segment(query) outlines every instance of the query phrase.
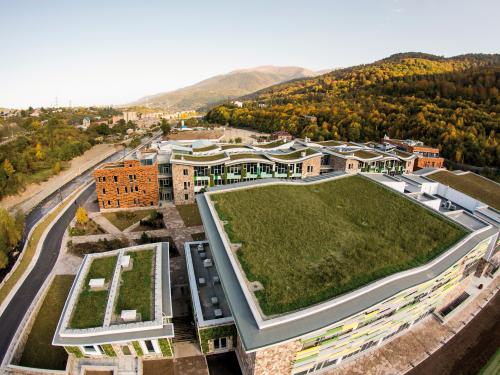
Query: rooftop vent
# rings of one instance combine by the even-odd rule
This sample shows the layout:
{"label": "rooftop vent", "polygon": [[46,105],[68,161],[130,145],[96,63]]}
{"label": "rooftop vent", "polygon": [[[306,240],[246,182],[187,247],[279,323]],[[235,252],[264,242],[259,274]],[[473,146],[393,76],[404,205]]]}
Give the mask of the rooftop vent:
{"label": "rooftop vent", "polygon": [[121,261],[120,264],[122,268],[127,269],[130,267],[131,267],[131,259],[130,255],[124,255],[121,257]]}
{"label": "rooftop vent", "polygon": [[199,252],[199,255],[201,259],[205,259],[206,257],[206,253],[205,252],[201,252],[200,254]]}
{"label": "rooftop vent", "polygon": [[301,155],[302,158],[306,156],[306,152],[304,151],[302,151],[300,155]]}
{"label": "rooftop vent", "polygon": [[203,244],[200,243],[199,245],[198,243],[197,250],[199,252],[205,251],[204,250]]}
{"label": "rooftop vent", "polygon": [[221,309],[215,309],[214,311],[214,315],[216,318],[220,318],[224,315],[223,314]]}
{"label": "rooftop vent", "polygon": [[217,305],[219,304],[218,297],[214,296],[212,298],[211,296],[211,301],[212,305],[216,306]]}
{"label": "rooftop vent", "polygon": [[133,322],[137,320],[137,311],[135,310],[122,310],[121,313],[121,319],[125,322]]}
{"label": "rooftop vent", "polygon": [[105,288],[105,279],[103,278],[97,278],[95,279],[90,279],[89,284],[88,284],[91,290],[101,290]]}
{"label": "rooftop vent", "polygon": [[205,268],[212,267],[213,265],[212,259],[205,259],[203,262],[203,264]]}
{"label": "rooftop vent", "polygon": [[206,282],[205,278],[202,277],[198,279],[199,286],[200,285],[205,285],[206,283]]}
{"label": "rooftop vent", "polygon": [[213,276],[213,283],[216,284],[220,283],[220,281],[219,276],[215,275],[217,276]]}

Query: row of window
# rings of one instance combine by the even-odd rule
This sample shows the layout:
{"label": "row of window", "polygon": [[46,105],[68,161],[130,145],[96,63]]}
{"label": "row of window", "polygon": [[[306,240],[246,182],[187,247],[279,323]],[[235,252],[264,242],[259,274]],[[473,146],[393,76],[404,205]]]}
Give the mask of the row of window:
{"label": "row of window", "polygon": [[[138,342],[144,354],[161,354],[162,352],[157,340],[143,340]],[[102,345],[85,345],[80,347],[82,351],[85,355],[94,356],[100,356],[107,355]],[[132,355],[129,345],[123,345],[119,347],[124,355]]]}
{"label": "row of window", "polygon": [[[107,205],[105,200],[103,200],[101,201],[102,205],[102,208],[114,208],[114,207],[111,200],[107,200]],[[138,198],[134,198],[133,201],[134,205],[137,205],[141,203],[141,202]],[[120,201],[118,198],[116,201],[116,207],[119,208],[121,207]],[[153,206],[155,202],[151,201],[150,201],[150,206]]]}
{"label": "row of window", "polygon": [[[292,164],[277,163],[275,168],[269,164],[260,164],[260,168],[257,163],[246,163],[244,164],[234,165],[226,167],[223,165],[218,165],[209,167],[207,166],[194,166],[194,177],[208,177],[210,174],[219,176],[226,172],[239,175],[244,168],[248,174],[254,174],[263,173],[271,174],[275,171],[281,174],[287,174],[288,172],[300,174],[302,173],[302,163]],[[307,165],[307,173],[312,173],[315,168],[311,165]],[[188,169],[184,169],[183,173],[186,177],[188,174]]]}

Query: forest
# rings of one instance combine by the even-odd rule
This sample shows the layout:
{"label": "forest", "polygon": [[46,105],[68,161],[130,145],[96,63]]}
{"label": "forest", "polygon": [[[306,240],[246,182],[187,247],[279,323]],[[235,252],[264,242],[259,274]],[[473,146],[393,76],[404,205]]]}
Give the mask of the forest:
{"label": "forest", "polygon": [[207,121],[269,132],[285,130],[298,137],[308,137],[314,140],[340,140],[359,141],[378,140],[386,134],[392,138],[421,140],[426,144],[438,147],[444,157],[452,162],[483,167],[497,179],[500,165],[500,95],[500,55],[465,55],[448,58],[419,53],[398,54],[371,64],[336,70],[321,76],[282,83],[242,98],[244,104],[241,109],[228,102],[212,108],[206,115]]}

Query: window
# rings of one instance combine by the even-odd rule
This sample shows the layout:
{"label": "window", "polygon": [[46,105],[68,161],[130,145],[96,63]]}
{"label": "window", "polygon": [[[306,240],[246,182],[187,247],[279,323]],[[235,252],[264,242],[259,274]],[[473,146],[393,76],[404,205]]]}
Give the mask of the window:
{"label": "window", "polygon": [[129,181],[132,182],[133,180],[133,175],[129,175],[128,178],[129,176]]}
{"label": "window", "polygon": [[111,201],[109,199],[108,201],[108,206],[112,205],[111,204]]}
{"label": "window", "polygon": [[102,181],[105,182],[106,181],[106,177],[104,177],[106,176],[102,177]]}
{"label": "window", "polygon": [[189,174],[189,173],[188,169],[183,169],[183,174],[184,176],[188,176]]}
{"label": "window", "polygon": [[205,187],[208,186],[209,182],[209,180],[201,180],[199,179],[195,181],[195,186],[201,186]]}
{"label": "window", "polygon": [[148,182],[151,182],[151,177],[148,177]]}
{"label": "window", "polygon": [[239,175],[241,170],[241,166],[230,166],[229,168],[228,166],[229,172],[229,173],[236,174],[234,175]]}
{"label": "window", "polygon": [[154,353],[155,351],[155,347],[153,346],[153,342],[150,340],[144,340],[144,345],[145,345],[148,352],[149,353]]}
{"label": "window", "polygon": [[101,182],[101,177],[98,177],[98,181]]}
{"label": "window", "polygon": [[288,165],[287,164],[277,163],[276,166],[276,172],[280,174],[287,174],[288,169]]}
{"label": "window", "polygon": [[135,191],[138,192],[138,186],[135,186]]}
{"label": "window", "polygon": [[114,175],[116,176],[113,176],[114,182],[118,182],[118,176]]}
{"label": "window", "polygon": [[159,164],[158,169],[160,174],[169,174],[170,172],[170,165],[168,164]]}
{"label": "window", "polygon": [[208,175],[208,167],[206,166],[195,166],[194,169],[194,176],[199,177],[209,176]]}
{"label": "window", "polygon": [[150,201],[150,206],[153,206],[154,205],[153,201]]}
{"label": "window", "polygon": [[[307,171],[308,173],[312,173],[313,171],[313,167],[312,165],[308,165],[307,167]],[[351,166],[351,165],[350,163],[349,166],[349,170]]]}
{"label": "window", "polygon": [[135,180],[137,179],[135,173],[133,176],[134,181]]}
{"label": "window", "polygon": [[84,353],[88,355],[102,355],[103,352],[100,346],[96,345],[86,345],[82,347]]}
{"label": "window", "polygon": [[128,193],[128,188],[126,187],[124,187],[125,191],[125,193]]}
{"label": "window", "polygon": [[211,167],[211,173],[214,175],[222,175],[224,172],[224,165],[216,165]]}
{"label": "window", "polygon": [[213,344],[214,350],[218,350],[227,348],[227,338],[225,337],[221,337],[223,338],[218,338],[213,340]]}
{"label": "window", "polygon": [[117,200],[117,207],[120,207],[120,200]]}
{"label": "window", "polygon": [[118,195],[120,194],[120,190],[117,186],[116,190]]}
{"label": "window", "polygon": [[106,194],[106,190],[104,187],[102,190],[103,195],[104,194]]}
{"label": "window", "polygon": [[189,195],[188,194],[184,194],[184,198],[186,201],[189,200]]}
{"label": "window", "polygon": [[184,181],[184,190],[185,190],[189,189],[187,188],[190,187],[190,182],[188,181]]}

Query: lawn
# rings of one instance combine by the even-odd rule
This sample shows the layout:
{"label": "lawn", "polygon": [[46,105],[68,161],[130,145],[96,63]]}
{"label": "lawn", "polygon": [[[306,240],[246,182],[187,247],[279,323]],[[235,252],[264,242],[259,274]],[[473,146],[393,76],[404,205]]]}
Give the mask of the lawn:
{"label": "lawn", "polygon": [[255,293],[262,310],[267,315],[279,314],[306,307],[352,290],[387,275],[425,263],[461,239],[468,232],[453,223],[388,189],[360,176],[354,176],[312,185],[274,185],[211,195],[220,218],[228,221],[224,228],[233,243],[243,243],[237,255],[249,281],[260,281],[265,288]]}
{"label": "lawn", "polygon": [[176,207],[186,227],[201,226],[202,222],[198,208],[197,204],[189,204],[185,205],[177,205]]}
{"label": "lawn", "polygon": [[121,282],[115,307],[115,314],[120,315],[122,310],[137,310],[141,315],[142,321],[148,321],[152,319],[153,287],[153,271],[154,249],[145,250],[130,252],[126,255],[130,255],[133,260],[133,266],[132,270],[122,272],[121,277]]}
{"label": "lawn", "polygon": [[462,175],[455,175],[454,173],[447,171],[440,171],[426,176],[429,178],[451,187],[485,203],[496,209],[500,210],[500,185],[494,182],[473,173],[469,173]]}
{"label": "lawn", "polygon": [[57,275],[54,279],[39,311],[37,315],[33,326],[30,332],[19,364],[22,366],[54,370],[63,370],[65,369],[68,356],[63,347],[53,346],[52,341],[65,302],[74,279],[74,275]]}
{"label": "lawn", "polygon": [[70,236],[77,236],[92,235],[101,234],[105,233],[99,225],[92,220],[90,220],[84,225],[77,224],[73,227],[69,227],[69,232]]}
{"label": "lawn", "polygon": [[70,328],[79,329],[102,326],[104,319],[105,311],[108,298],[108,290],[100,291],[90,291],[88,284],[90,279],[99,278],[104,278],[106,283],[111,283],[115,267],[117,260],[117,256],[107,256],[109,257],[97,258],[93,260],[74,309],[70,324]]}
{"label": "lawn", "polygon": [[144,218],[150,215],[156,210],[151,209],[149,210],[125,211],[109,212],[103,213],[104,217],[110,221],[115,227],[122,231]]}

